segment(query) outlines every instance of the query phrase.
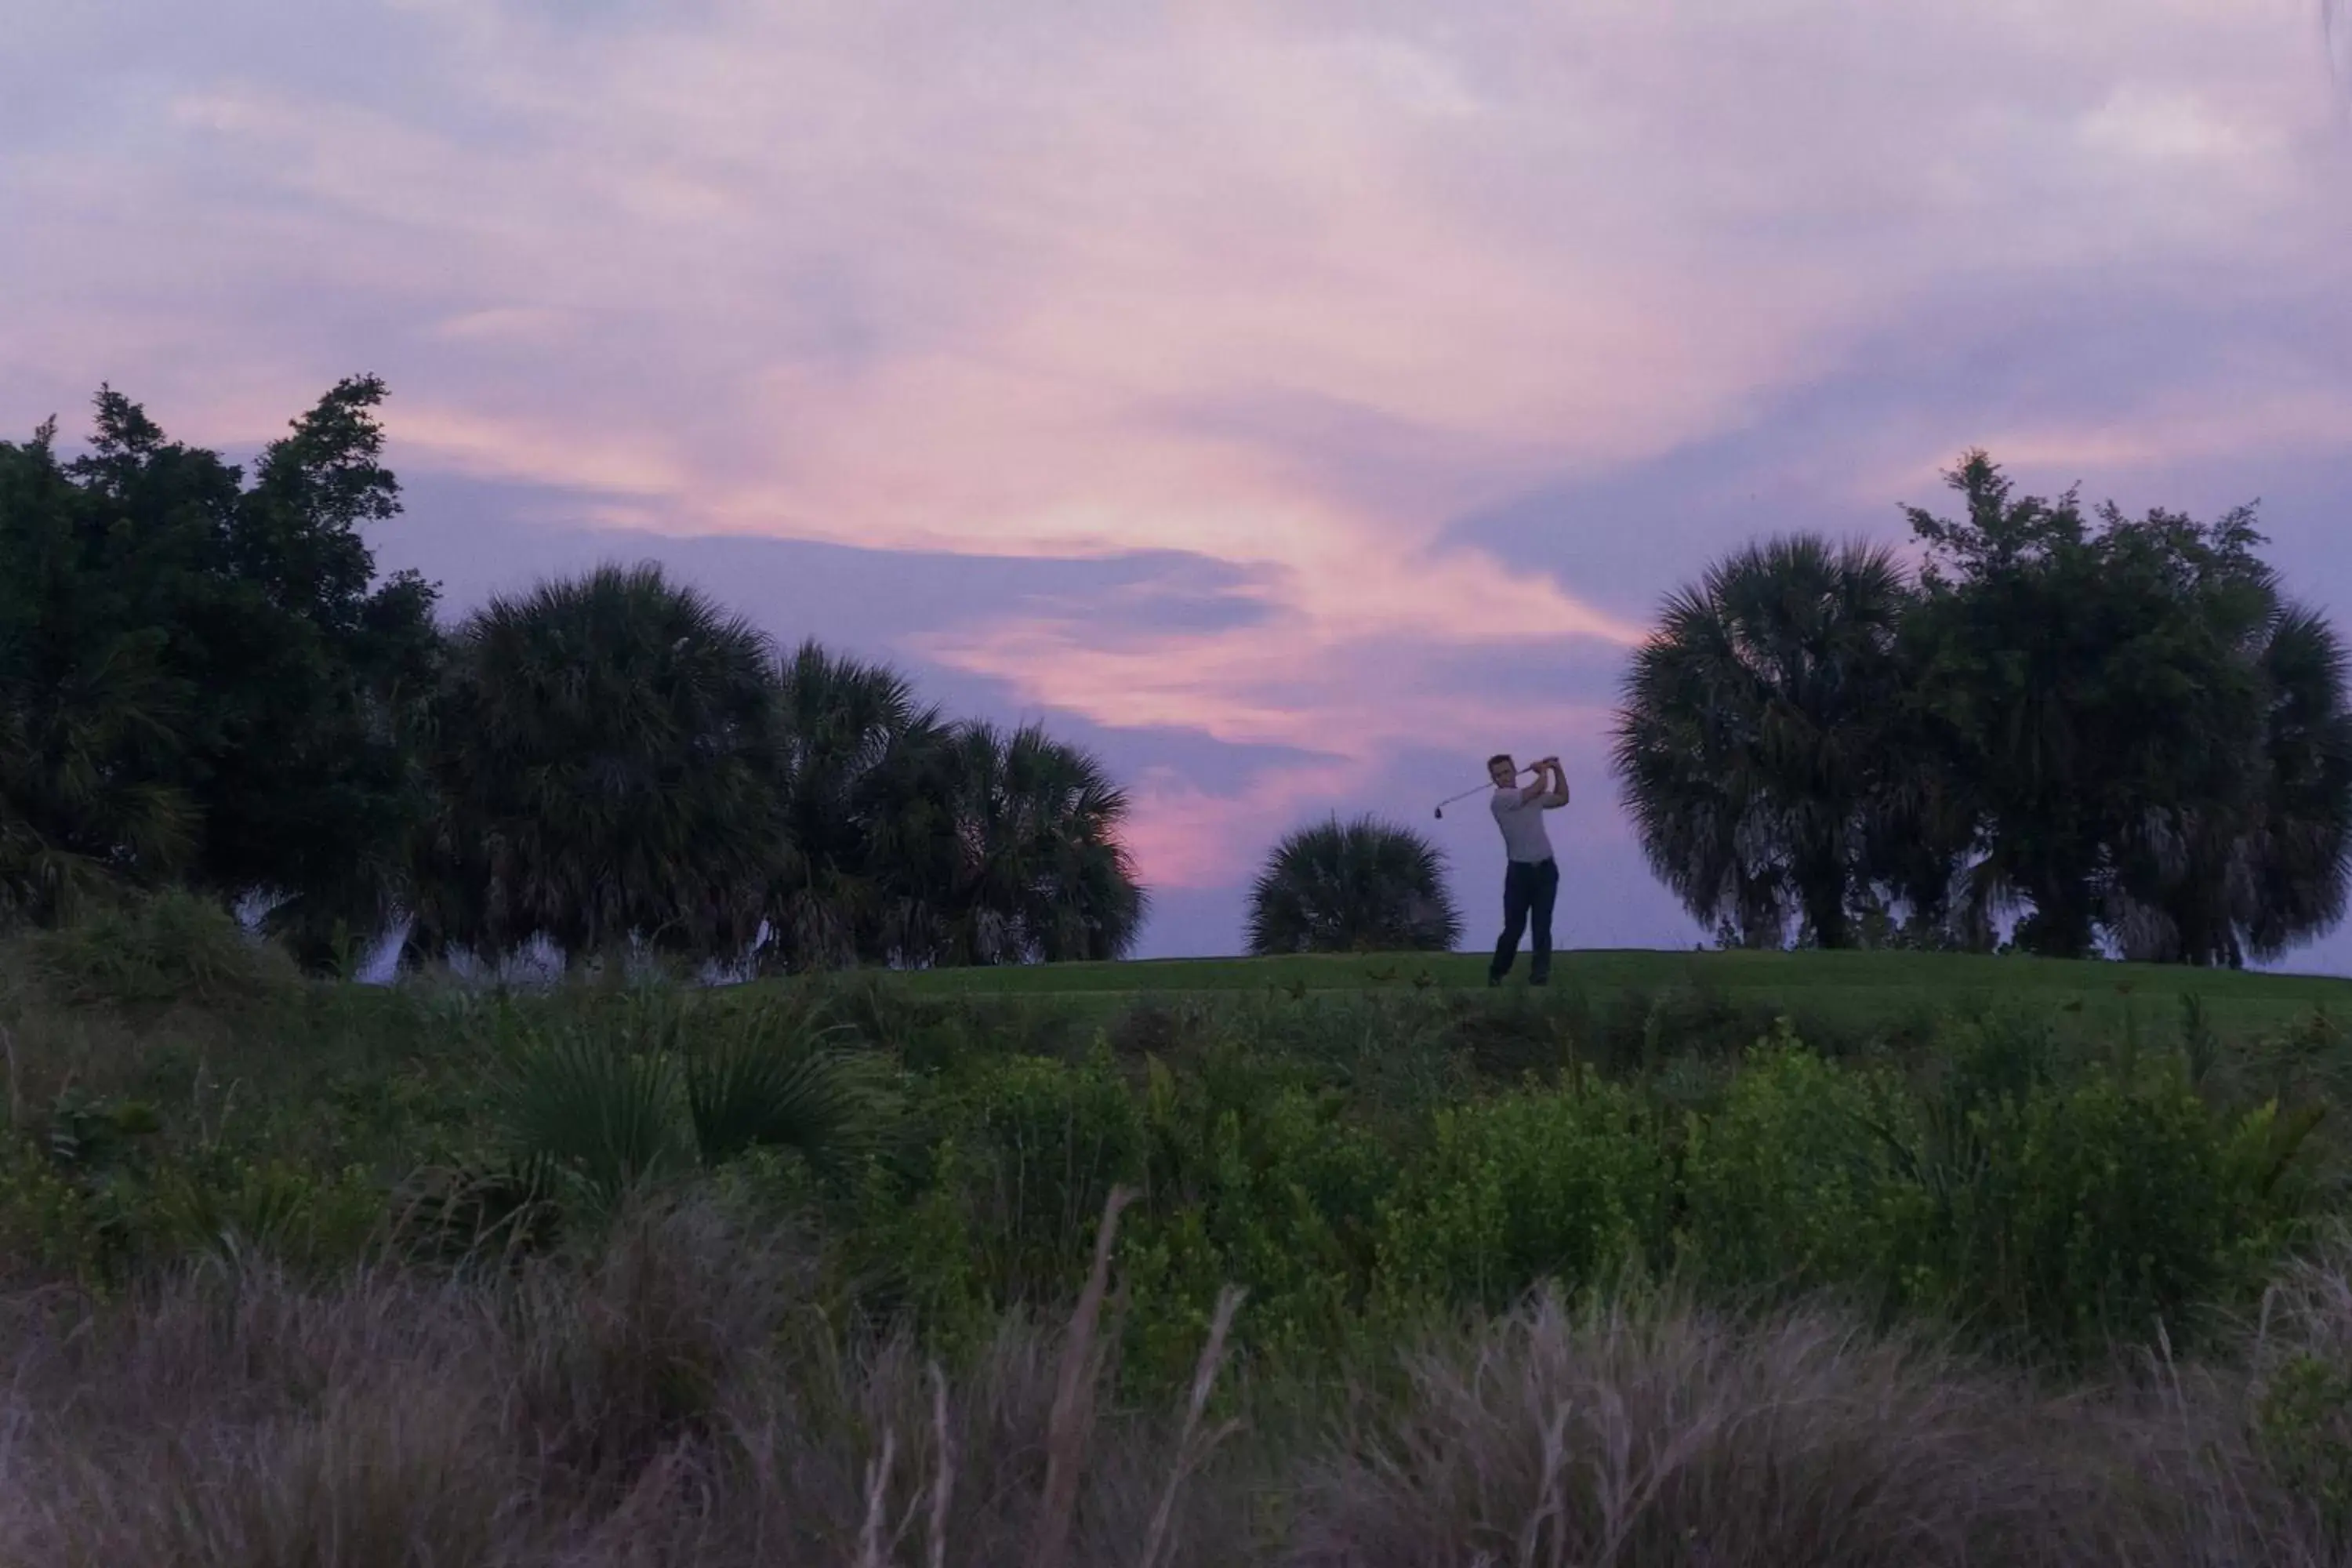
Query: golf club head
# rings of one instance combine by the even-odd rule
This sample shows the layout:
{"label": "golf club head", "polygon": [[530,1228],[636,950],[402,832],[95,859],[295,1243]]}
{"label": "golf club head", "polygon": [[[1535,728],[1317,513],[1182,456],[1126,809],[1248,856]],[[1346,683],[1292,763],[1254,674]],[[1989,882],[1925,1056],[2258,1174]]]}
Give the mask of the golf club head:
{"label": "golf club head", "polygon": [[1443,806],[1438,806],[1434,811],[1435,817],[1442,820],[1444,816]]}

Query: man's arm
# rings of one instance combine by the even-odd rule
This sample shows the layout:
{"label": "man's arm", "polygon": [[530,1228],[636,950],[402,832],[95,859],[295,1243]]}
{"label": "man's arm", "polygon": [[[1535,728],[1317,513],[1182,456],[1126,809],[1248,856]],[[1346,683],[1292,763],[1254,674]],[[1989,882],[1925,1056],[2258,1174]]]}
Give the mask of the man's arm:
{"label": "man's arm", "polygon": [[1570,801],[1570,791],[1560,762],[1554,756],[1538,764],[1539,770],[1548,770],[1549,782],[1548,785],[1539,773],[1538,784],[1546,788],[1538,802],[1543,809],[1553,809],[1566,805]]}

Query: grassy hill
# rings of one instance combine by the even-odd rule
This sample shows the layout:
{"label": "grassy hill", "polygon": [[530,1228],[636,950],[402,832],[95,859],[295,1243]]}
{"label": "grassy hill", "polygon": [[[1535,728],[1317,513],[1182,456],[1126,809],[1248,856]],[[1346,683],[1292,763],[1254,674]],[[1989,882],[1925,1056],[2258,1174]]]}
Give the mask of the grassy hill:
{"label": "grassy hill", "polygon": [[[1742,1012],[1779,1010],[1853,1028],[1895,1024],[1929,1015],[2015,1009],[2060,1014],[2102,1028],[2176,1028],[2187,998],[2195,998],[2212,1029],[2230,1037],[2278,1029],[2318,1013],[2352,1021],[2352,979],[1977,954],[1836,952],[1773,952],[1588,949],[1556,955],[1551,988],[1606,1012],[1675,992],[1709,996]],[[1305,995],[1393,991],[1484,989],[1484,954],[1378,954],[1258,959],[1189,959],[937,971],[906,976],[901,984],[918,996],[1033,998],[1090,1013],[1110,1014],[1139,1002],[1269,994]],[[1525,959],[1509,984],[1525,986]]]}
{"label": "grassy hill", "polygon": [[[0,1470],[0,1563],[319,1561],[337,1539],[408,1543],[402,1560],[520,1564],[766,1562],[1033,1563],[1033,1521],[1057,1508],[1083,1538],[1068,1561],[1189,1568],[1458,1562],[1572,1523],[1563,1561],[1819,1563],[2343,1563],[2352,1460],[2352,1252],[2346,1251],[2352,981],[1956,955],[1607,952],[1561,954],[1550,989],[1487,991],[1476,955],[1193,961],[827,977],[724,988],[596,978],[502,993],[431,974],[389,987],[306,981],[215,909],[184,897],[0,946],[0,1422],[19,1437]],[[1640,1507],[1652,1532],[1623,1552],[1599,1536],[1627,1456],[1683,1468]],[[890,1520],[916,1521],[924,1555],[873,1542]],[[1178,1549],[1136,1548],[1171,1507]],[[2161,1364],[2164,1398],[2111,1373]]]}

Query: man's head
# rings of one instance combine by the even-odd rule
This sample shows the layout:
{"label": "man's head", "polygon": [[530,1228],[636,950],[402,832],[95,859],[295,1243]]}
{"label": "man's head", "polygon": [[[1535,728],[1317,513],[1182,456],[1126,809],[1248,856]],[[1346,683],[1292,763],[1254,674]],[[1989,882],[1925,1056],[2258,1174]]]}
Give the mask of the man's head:
{"label": "man's head", "polygon": [[1498,753],[1489,759],[1488,767],[1490,778],[1497,788],[1509,787],[1517,778],[1518,770],[1512,757],[1507,753]]}

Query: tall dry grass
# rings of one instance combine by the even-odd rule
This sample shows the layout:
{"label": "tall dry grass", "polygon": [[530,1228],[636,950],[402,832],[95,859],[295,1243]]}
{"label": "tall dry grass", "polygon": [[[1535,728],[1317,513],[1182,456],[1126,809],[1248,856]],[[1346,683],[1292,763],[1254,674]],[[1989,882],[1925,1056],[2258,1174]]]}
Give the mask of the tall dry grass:
{"label": "tall dry grass", "polygon": [[1293,1563],[1323,1568],[1474,1568],[1477,1565],[1929,1568],[1943,1564],[2315,1564],[2340,1560],[2262,1451],[2245,1379],[2158,1365],[2063,1397],[2039,1392],[2019,1373],[1969,1361],[1925,1340],[1867,1335],[1830,1311],[1799,1310],[1750,1324],[1683,1310],[1600,1310],[1579,1316],[1547,1300],[1458,1344],[1417,1356],[1403,1405],[1383,1400],[1350,1422],[1340,1458],[1314,1464]]}
{"label": "tall dry grass", "polygon": [[[903,1335],[839,1336],[812,1316],[789,1258],[692,1203],[634,1212],[587,1260],[532,1263],[499,1277],[435,1279],[393,1268],[362,1272],[329,1289],[305,1289],[273,1270],[211,1268],[102,1309],[49,1295],[16,1299],[0,1322],[0,1562],[16,1565],[176,1564],[256,1568],[569,1564],[1027,1564],[1038,1541],[1060,1540],[1070,1562],[1176,1564],[1246,1561],[1246,1506],[1209,1466],[1183,1410],[1070,1412],[1097,1400],[1107,1384],[1102,1342],[1084,1318],[1059,1332],[1013,1321],[950,1380]],[[1189,1484],[1172,1492],[1165,1484],[1181,1457]]]}
{"label": "tall dry grass", "polygon": [[1328,1400],[1326,1422],[1230,1436],[1223,1414],[1250,1394],[1221,1384],[1222,1331],[1181,1407],[1136,1410],[1114,1403],[1107,1364],[1115,1325],[1083,1311],[1058,1329],[1010,1321],[984,1349],[944,1370],[905,1336],[849,1334],[815,1318],[787,1243],[741,1233],[709,1206],[683,1202],[626,1215],[593,1256],[454,1279],[383,1268],[310,1289],[263,1268],[209,1268],[112,1304],[20,1296],[0,1319],[0,1562],[15,1565],[178,1564],[194,1568],[592,1568],[684,1563],[1013,1568],[1058,1545],[1064,1563],[1130,1568],[1257,1563],[1318,1568],[1540,1565],[2316,1564],[2344,1561],[2321,1514],[2280,1469],[2264,1423],[2273,1377],[2352,1348],[2352,1288],[2341,1252],[2294,1275],[2231,1366],[2124,1368],[2108,1385],[2060,1396],[1923,1341],[1865,1334],[1825,1310],[1744,1322],[1659,1303],[1573,1311],[1549,1301],[1420,1348],[1399,1383]]}

